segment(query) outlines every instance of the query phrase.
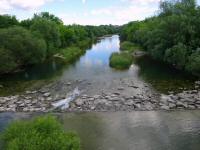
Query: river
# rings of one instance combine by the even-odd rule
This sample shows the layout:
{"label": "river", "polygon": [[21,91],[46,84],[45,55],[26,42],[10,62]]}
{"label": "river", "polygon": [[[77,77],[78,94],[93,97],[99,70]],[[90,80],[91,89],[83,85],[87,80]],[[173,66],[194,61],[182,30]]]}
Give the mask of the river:
{"label": "river", "polygon": [[37,83],[40,87],[40,83],[57,80],[63,81],[78,80],[87,80],[92,83],[92,86],[96,91],[92,90],[90,93],[94,92],[95,93],[99,89],[109,89],[113,87],[111,81],[116,80],[123,79],[127,79],[131,78],[136,82],[141,81],[148,84],[152,85],[155,90],[165,93],[171,90],[186,89],[190,89],[194,88],[194,82],[196,78],[184,72],[175,69],[163,63],[155,61],[148,57],[141,58],[140,60],[135,60],[133,66],[128,70],[122,71],[118,71],[113,69],[109,67],[109,58],[112,52],[116,52],[120,51],[120,41],[118,35],[113,35],[115,36],[108,37],[98,40],[98,42],[92,45],[90,50],[89,48],[84,55],[74,63],[69,65],[65,65],[60,61],[54,59],[38,65],[31,67],[24,71],[17,73],[11,75],[1,76],[0,81],[0,85],[3,85],[3,88],[0,88],[0,95],[10,95],[15,93],[22,92],[32,87]]}
{"label": "river", "polygon": [[[132,98],[129,96],[139,96],[148,97],[147,102],[147,110],[155,108],[149,107],[149,103],[157,106],[153,97],[150,96],[153,94],[158,95],[172,91],[178,92],[180,91],[194,89],[194,82],[198,79],[194,77],[160,62],[153,60],[149,57],[144,57],[139,59],[135,59],[133,64],[129,70],[118,71],[109,67],[109,58],[112,52],[116,52],[120,51],[120,45],[119,36],[115,35],[101,39],[87,50],[85,54],[72,64],[66,65],[57,60],[52,60],[47,62],[30,68],[22,72],[7,76],[1,77],[0,84],[4,86],[0,90],[0,95],[9,94],[14,95],[19,92],[23,92],[36,83],[41,82],[49,83],[54,82],[47,90],[54,95],[60,95],[64,94],[78,86],[82,90],[84,90],[85,94],[93,96],[97,94],[101,94],[107,92],[108,95],[101,99],[97,99],[82,107],[80,106],[78,110],[90,110],[94,105],[97,111],[105,110],[108,112],[87,112],[65,113],[55,113],[54,115],[58,116],[63,125],[66,130],[73,130],[78,133],[81,139],[81,144],[82,150],[156,150],[198,150],[200,147],[200,110],[190,111],[181,110],[177,111],[132,111],[135,107],[130,107],[130,103],[127,103],[124,97],[128,96],[129,102]],[[9,123],[14,120],[25,119],[29,119],[34,116],[43,115],[40,113],[16,113],[6,112],[0,114],[0,132],[4,130]],[[114,99],[106,100],[104,99],[114,92],[120,95],[116,96],[124,99]],[[138,100],[140,104],[146,106],[146,102]],[[123,112],[111,112],[118,110],[127,110]],[[34,91],[33,97],[38,96]],[[73,111],[78,107],[75,104]],[[107,105],[103,106],[102,100]],[[107,104],[108,100],[113,102]],[[21,104],[27,101],[23,100]],[[31,93],[28,97],[32,97]],[[128,113],[129,107],[131,111]],[[21,97],[18,98],[21,102]],[[121,100],[125,101],[123,104]],[[33,104],[29,104],[31,107]],[[136,88],[131,88],[136,86]]]}
{"label": "river", "polygon": [[[65,131],[74,131],[80,136],[81,140],[81,150],[199,150],[200,146],[200,111],[175,111],[171,112],[153,111],[148,112],[126,112],[104,113],[71,113],[53,114],[58,116],[64,127]],[[25,119],[42,114],[16,113],[2,113],[0,116],[0,133],[7,125],[7,124],[13,120]]]}

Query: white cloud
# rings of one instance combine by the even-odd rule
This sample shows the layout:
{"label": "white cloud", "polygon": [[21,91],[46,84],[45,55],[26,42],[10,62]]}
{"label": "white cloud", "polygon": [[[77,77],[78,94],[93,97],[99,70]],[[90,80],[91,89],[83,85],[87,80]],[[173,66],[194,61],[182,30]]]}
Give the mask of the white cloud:
{"label": "white cloud", "polygon": [[86,0],[82,0],[82,3],[85,4],[86,2]]}
{"label": "white cloud", "polygon": [[[109,21],[115,24],[122,24],[126,23],[130,21],[138,20],[142,20],[155,14],[155,13],[158,8],[158,6],[159,0],[123,0],[124,2],[127,1],[131,3],[127,6],[128,5],[122,6],[118,6],[105,8],[99,9],[95,9],[90,12],[93,16],[99,17],[102,16],[110,18],[110,20]],[[147,3],[154,2],[154,5],[144,3],[144,1],[149,2]]]}
{"label": "white cloud", "polygon": [[53,0],[0,0],[0,13],[5,13],[10,10],[14,8],[16,8],[26,10],[33,10],[38,8],[42,6],[46,3],[48,2],[55,1]]}

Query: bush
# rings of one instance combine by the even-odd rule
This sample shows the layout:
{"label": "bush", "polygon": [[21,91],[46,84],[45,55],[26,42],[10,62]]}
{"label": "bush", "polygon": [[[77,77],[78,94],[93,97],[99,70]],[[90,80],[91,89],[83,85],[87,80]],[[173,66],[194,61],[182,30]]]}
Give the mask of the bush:
{"label": "bush", "polygon": [[123,42],[120,44],[120,49],[123,51],[133,52],[134,50],[139,49],[139,47],[132,43],[127,41]]}
{"label": "bush", "polygon": [[16,69],[18,66],[15,59],[10,51],[6,49],[2,48],[0,48],[0,65],[1,63],[0,68],[0,73],[6,73],[16,70]]}
{"label": "bush", "polygon": [[79,49],[81,48],[75,47],[69,47],[61,50],[61,54],[63,57],[67,62],[71,62],[75,60],[85,52],[86,51]]}
{"label": "bush", "polygon": [[128,69],[131,65],[133,61],[133,57],[128,53],[124,52],[120,53],[115,53],[117,52],[113,53],[110,57],[110,65],[112,68],[119,69]]}
{"label": "bush", "polygon": [[[20,69],[21,66],[36,64],[41,62],[45,59],[46,55],[46,45],[44,40],[36,36],[35,36],[29,31],[21,27],[11,27],[4,29],[0,29],[0,43],[1,53],[0,58],[3,62],[4,59],[4,63],[7,64],[8,68],[4,67],[4,68],[0,70],[0,74],[5,72],[7,73],[11,71],[15,71],[15,69]],[[8,58],[7,60],[5,59]]]}
{"label": "bush", "polygon": [[65,133],[62,128],[60,123],[55,119],[56,118],[51,116],[48,116],[44,117],[39,117],[30,121],[18,121],[11,124],[5,131],[2,135],[2,139],[4,148],[6,150],[79,150],[80,145],[79,138],[73,133]]}

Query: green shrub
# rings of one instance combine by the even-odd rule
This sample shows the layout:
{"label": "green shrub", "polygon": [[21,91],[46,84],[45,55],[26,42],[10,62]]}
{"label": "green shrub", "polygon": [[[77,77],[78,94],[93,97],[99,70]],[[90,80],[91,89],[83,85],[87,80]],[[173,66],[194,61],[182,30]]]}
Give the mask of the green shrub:
{"label": "green shrub", "polygon": [[124,52],[120,53],[115,53],[117,52],[113,53],[110,57],[110,65],[112,68],[119,69],[128,69],[131,65],[133,61],[133,57],[128,53]]}
{"label": "green shrub", "polygon": [[73,133],[65,133],[61,125],[55,118],[56,117],[49,116],[45,116],[47,117],[39,117],[30,121],[18,121],[13,123],[6,129],[2,135],[3,146],[5,150],[79,150],[80,145],[79,138]]}
{"label": "green shrub", "polygon": [[62,55],[64,59],[68,62],[71,62],[75,60],[82,55],[85,51],[77,47],[67,47],[69,48],[62,49],[60,54]]}
{"label": "green shrub", "polygon": [[138,49],[140,48],[133,43],[126,41],[124,43],[123,41],[120,45],[120,49],[123,51],[133,52],[133,51]]}

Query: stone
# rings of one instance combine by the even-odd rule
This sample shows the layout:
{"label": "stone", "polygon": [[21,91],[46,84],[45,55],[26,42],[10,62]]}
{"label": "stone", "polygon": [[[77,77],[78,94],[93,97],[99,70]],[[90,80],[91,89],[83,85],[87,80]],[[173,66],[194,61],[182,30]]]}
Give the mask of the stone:
{"label": "stone", "polygon": [[195,83],[196,85],[200,85],[200,81],[196,81]]}
{"label": "stone", "polygon": [[188,108],[190,109],[194,109],[197,108],[193,105],[188,105]]}
{"label": "stone", "polygon": [[71,82],[66,83],[67,86],[70,86],[71,84]]}
{"label": "stone", "polygon": [[45,97],[49,97],[51,94],[48,92],[43,94]]}
{"label": "stone", "polygon": [[121,94],[119,92],[115,92],[112,94],[119,96]]}
{"label": "stone", "polygon": [[25,103],[21,103],[20,105],[19,103],[19,107],[24,107],[25,105]]}
{"label": "stone", "polygon": [[178,101],[177,103],[177,107],[182,107],[187,108],[188,106],[188,104],[183,102]]}
{"label": "stone", "polygon": [[166,105],[164,105],[160,107],[161,109],[166,110],[170,110],[170,107]]}
{"label": "stone", "polygon": [[176,104],[172,103],[169,103],[169,108],[172,109],[176,108]]}
{"label": "stone", "polygon": [[85,102],[81,99],[77,99],[75,102],[76,105],[78,106],[82,106],[84,103]]}
{"label": "stone", "polygon": [[49,97],[45,100],[50,101],[54,100],[53,99],[52,97]]}
{"label": "stone", "polygon": [[124,90],[124,87],[119,87],[118,90]]}

